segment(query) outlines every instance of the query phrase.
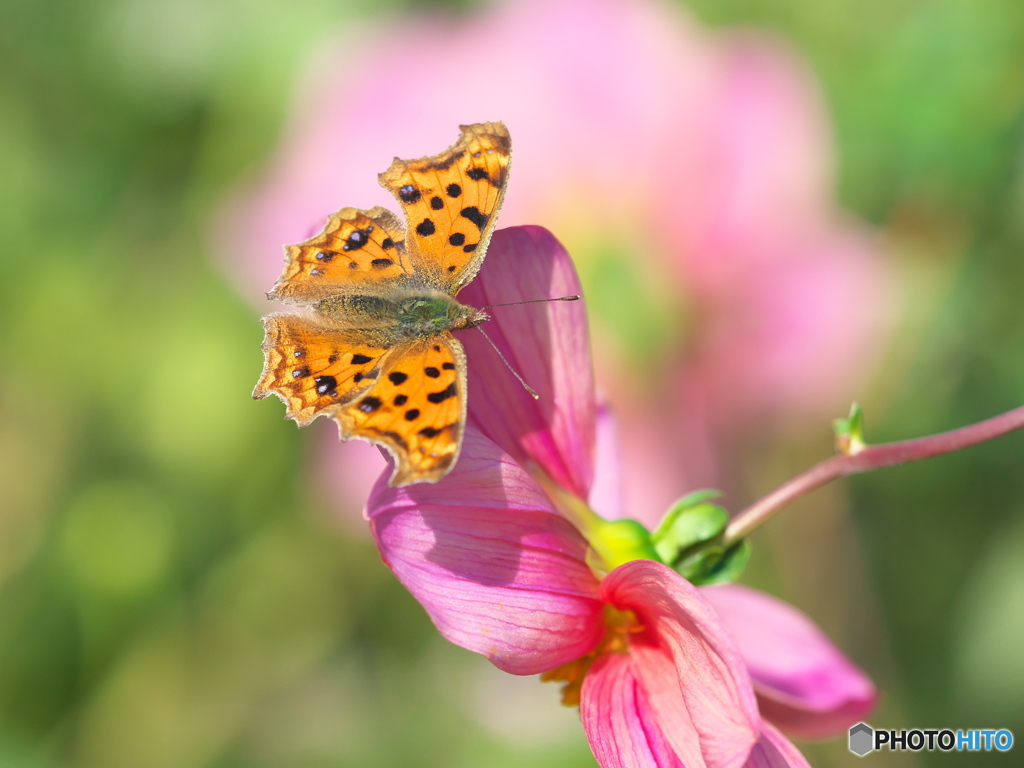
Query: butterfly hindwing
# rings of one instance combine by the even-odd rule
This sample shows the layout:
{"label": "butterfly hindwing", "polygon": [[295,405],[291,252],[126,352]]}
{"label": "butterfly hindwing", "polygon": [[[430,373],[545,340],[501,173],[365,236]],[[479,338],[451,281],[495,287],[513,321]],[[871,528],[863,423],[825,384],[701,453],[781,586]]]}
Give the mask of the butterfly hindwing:
{"label": "butterfly hindwing", "polygon": [[483,259],[505,191],[511,157],[511,143],[507,129],[500,121],[461,127],[461,136],[455,144],[440,154],[415,160],[396,160],[380,177],[380,182],[400,201],[409,225],[409,250],[419,272],[453,295],[473,279]]}
{"label": "butterfly hindwing", "polygon": [[321,233],[297,245],[286,246],[286,267],[269,297],[275,300],[293,303],[310,303],[330,294],[332,288],[381,283],[411,275],[414,270],[406,250],[404,226],[394,214],[380,206],[367,211],[347,207],[332,215]]}
{"label": "butterfly hindwing", "polygon": [[390,485],[405,485],[416,482],[434,482],[444,476],[455,463],[460,450],[466,417],[466,365],[462,346],[449,332],[396,348],[388,357],[373,387],[352,400],[333,414],[340,424],[343,438],[359,437],[383,445],[395,458],[396,467]]}
{"label": "butterfly hindwing", "polygon": [[350,401],[372,387],[389,350],[363,343],[355,343],[350,336],[298,315],[276,314],[264,318],[265,338],[263,345],[266,360],[263,373],[253,393],[253,398],[260,399],[270,394],[276,394],[287,406],[286,416],[304,427],[318,416]]}

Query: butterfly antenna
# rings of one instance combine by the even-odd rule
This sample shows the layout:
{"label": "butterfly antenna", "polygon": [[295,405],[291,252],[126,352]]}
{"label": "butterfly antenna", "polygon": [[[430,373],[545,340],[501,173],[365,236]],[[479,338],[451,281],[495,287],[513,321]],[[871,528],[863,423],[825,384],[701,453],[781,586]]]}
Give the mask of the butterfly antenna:
{"label": "butterfly antenna", "polygon": [[516,302],[490,305],[478,308],[481,309],[489,309],[497,307],[501,307],[514,306],[524,304],[548,302],[561,301],[575,301],[580,299],[581,295],[571,295],[562,297],[520,301]]}
{"label": "butterfly antenna", "polygon": [[511,373],[512,373],[525,389],[535,400],[539,399],[539,394],[529,386],[519,373],[514,369],[498,347],[486,333],[480,325],[474,326],[482,333],[484,337],[493,348]]}

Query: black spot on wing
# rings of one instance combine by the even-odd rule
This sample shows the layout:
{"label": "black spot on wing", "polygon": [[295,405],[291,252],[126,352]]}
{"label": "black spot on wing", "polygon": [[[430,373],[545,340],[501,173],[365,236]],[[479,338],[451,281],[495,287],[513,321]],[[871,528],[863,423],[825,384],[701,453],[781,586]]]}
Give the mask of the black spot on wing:
{"label": "black spot on wing", "polygon": [[396,406],[401,406],[405,404],[408,400],[408,396],[404,394],[399,394],[394,398],[393,403]]}
{"label": "black spot on wing", "polygon": [[446,194],[450,197],[454,198],[459,197],[462,193],[462,189],[460,185],[455,183],[450,183],[446,188]]}
{"label": "black spot on wing", "polygon": [[375,358],[358,353],[354,353],[351,359],[351,363],[355,365],[362,365],[370,362]]}
{"label": "black spot on wing", "polygon": [[398,371],[392,371],[388,376],[391,383],[397,386],[400,385],[406,381],[408,377],[405,373]]}
{"label": "black spot on wing", "polygon": [[410,184],[400,188],[398,192],[400,200],[407,204],[414,204],[420,199],[421,193],[417,188]]}
{"label": "black spot on wing", "polygon": [[314,379],[314,383],[316,387],[316,392],[321,395],[335,395],[336,393],[337,382],[334,376],[319,376]]}
{"label": "black spot on wing", "polygon": [[414,408],[405,412],[404,416],[405,420],[409,421],[413,421],[420,417],[420,413],[419,409]]}
{"label": "black spot on wing", "polygon": [[424,427],[417,433],[427,438],[431,438],[435,437],[441,433],[445,428]]}
{"label": "black spot on wing", "polygon": [[348,237],[343,247],[343,251],[351,251],[361,249],[369,240],[369,234],[374,230],[374,226],[369,226],[363,229],[358,229],[352,232]]}
{"label": "black spot on wing", "polygon": [[478,207],[474,206],[470,206],[462,209],[459,214],[470,221],[481,230],[486,226],[489,217],[480,211]]}
{"label": "black spot on wing", "polygon": [[460,246],[464,244],[466,239],[463,233],[456,232],[452,234],[449,238],[449,244],[456,246]]}
{"label": "black spot on wing", "polygon": [[446,370],[454,370],[456,366],[453,362],[445,362],[442,367]]}
{"label": "black spot on wing", "polygon": [[382,241],[381,246],[383,250],[388,250],[395,247],[395,243],[392,238],[388,237]]}
{"label": "black spot on wing", "polygon": [[434,378],[438,378],[440,375],[440,371],[438,368],[431,366],[425,368],[425,374],[429,377]]}
{"label": "black spot on wing", "polygon": [[486,169],[477,167],[467,170],[467,176],[472,179],[477,181],[485,179],[491,180]]}
{"label": "black spot on wing", "polygon": [[359,410],[367,414],[372,413],[381,407],[382,402],[378,397],[368,396],[361,400],[358,406]]}
{"label": "black spot on wing", "polygon": [[432,210],[441,210],[444,206],[444,202],[441,197],[437,196],[432,196],[430,203]]}
{"label": "black spot on wing", "polygon": [[441,391],[432,393],[428,393],[427,398],[431,403],[437,404],[441,403],[457,394],[457,387],[456,382],[453,381],[448,387]]}
{"label": "black spot on wing", "polygon": [[418,224],[416,228],[417,233],[422,236],[427,236],[432,235],[436,232],[436,227],[431,219],[427,218]]}
{"label": "black spot on wing", "polygon": [[371,261],[371,264],[374,269],[385,269],[393,266],[395,262],[389,258],[376,258]]}

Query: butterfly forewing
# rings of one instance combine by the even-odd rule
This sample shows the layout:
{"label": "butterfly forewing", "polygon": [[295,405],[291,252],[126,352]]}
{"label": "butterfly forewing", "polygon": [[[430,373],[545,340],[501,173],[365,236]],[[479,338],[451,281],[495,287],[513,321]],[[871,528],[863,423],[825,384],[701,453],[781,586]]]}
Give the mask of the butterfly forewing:
{"label": "butterfly forewing", "polygon": [[383,367],[382,362],[388,354],[387,349],[353,341],[350,336],[311,320],[296,315],[276,314],[264,318],[265,338],[263,345],[265,356],[264,371],[253,393],[254,398],[260,399],[270,394],[276,394],[287,406],[286,416],[304,427],[318,416],[352,400],[373,386]]}
{"label": "butterfly forewing", "polygon": [[312,302],[330,294],[332,288],[382,283],[411,275],[414,270],[406,250],[404,226],[394,214],[380,206],[367,211],[345,208],[332,215],[321,233],[300,244],[287,246],[286,268],[269,296],[276,300],[297,303]]}
{"label": "butterfly forewing", "polygon": [[396,459],[396,468],[391,480],[391,485],[404,485],[414,482],[439,480],[454,465],[460,449],[466,414],[466,366],[462,345],[448,332],[398,348],[387,358],[373,387],[332,414],[339,421],[343,438],[362,437],[385,446]]}
{"label": "butterfly forewing", "polygon": [[380,177],[381,184],[395,195],[401,204],[409,225],[410,255],[425,278],[454,295],[474,277],[484,256],[505,191],[511,157],[511,145],[508,131],[501,122],[493,122],[461,127],[461,138],[446,151],[434,156],[413,160],[396,160]]}

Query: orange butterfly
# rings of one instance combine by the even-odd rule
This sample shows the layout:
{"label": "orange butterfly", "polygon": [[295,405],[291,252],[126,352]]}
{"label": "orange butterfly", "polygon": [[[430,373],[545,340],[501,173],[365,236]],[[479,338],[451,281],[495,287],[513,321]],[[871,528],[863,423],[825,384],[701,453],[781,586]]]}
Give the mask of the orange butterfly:
{"label": "orange butterfly", "polygon": [[390,485],[438,481],[455,465],[461,446],[466,418],[466,363],[463,348],[450,331],[474,327],[488,318],[484,312],[461,304],[454,298],[480,269],[505,191],[511,155],[510,136],[501,122],[461,126],[461,138],[444,153],[416,160],[396,160],[378,179],[400,201],[409,229],[391,212],[379,206],[367,211],[346,207],[331,216],[322,233],[298,245],[286,246],[286,268],[268,298],[312,310],[305,315],[273,314],[265,318],[264,370],[252,396],[259,400],[273,392],[285,402],[288,416],[303,427],[324,413],[338,420],[342,439],[361,438],[385,447],[397,460]]}

